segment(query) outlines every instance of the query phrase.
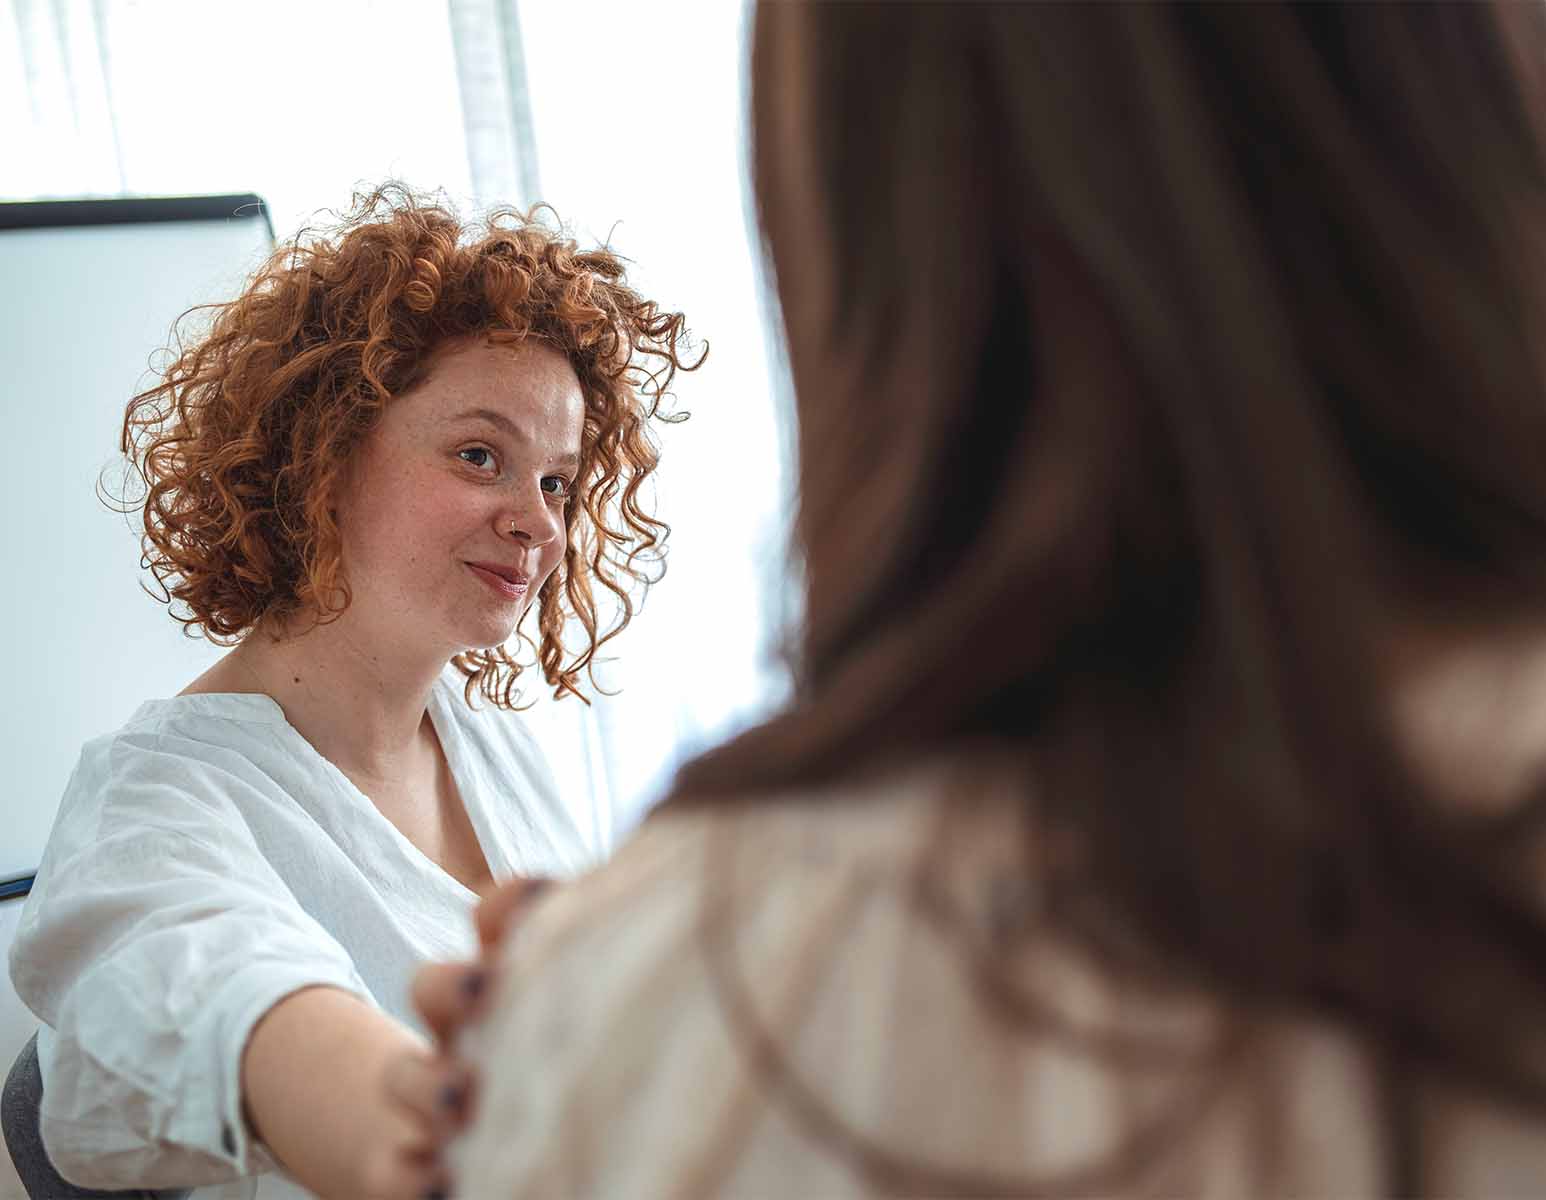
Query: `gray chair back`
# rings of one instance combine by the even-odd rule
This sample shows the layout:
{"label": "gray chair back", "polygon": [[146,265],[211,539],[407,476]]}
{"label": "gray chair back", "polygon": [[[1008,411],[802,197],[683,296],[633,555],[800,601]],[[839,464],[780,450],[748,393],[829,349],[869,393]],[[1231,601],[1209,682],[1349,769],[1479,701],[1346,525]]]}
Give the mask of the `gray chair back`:
{"label": "gray chair back", "polygon": [[34,1033],[24,1046],[10,1069],[0,1095],[0,1126],[14,1165],[30,1200],[185,1200],[190,1190],[152,1190],[104,1191],[81,1188],[66,1181],[59,1175],[46,1155],[40,1135],[40,1111],[43,1087]]}

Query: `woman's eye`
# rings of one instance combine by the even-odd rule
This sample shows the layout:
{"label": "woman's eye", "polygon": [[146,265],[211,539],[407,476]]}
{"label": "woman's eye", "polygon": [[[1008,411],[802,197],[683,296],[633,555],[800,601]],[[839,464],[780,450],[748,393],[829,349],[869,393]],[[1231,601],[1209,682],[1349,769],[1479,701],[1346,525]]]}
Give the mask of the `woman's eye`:
{"label": "woman's eye", "polygon": [[459,451],[459,456],[462,460],[479,469],[487,469],[493,465],[493,455],[487,448],[474,446]]}
{"label": "woman's eye", "polygon": [[543,479],[541,485],[543,490],[550,495],[568,497],[571,485],[570,481],[563,477],[550,476]]}

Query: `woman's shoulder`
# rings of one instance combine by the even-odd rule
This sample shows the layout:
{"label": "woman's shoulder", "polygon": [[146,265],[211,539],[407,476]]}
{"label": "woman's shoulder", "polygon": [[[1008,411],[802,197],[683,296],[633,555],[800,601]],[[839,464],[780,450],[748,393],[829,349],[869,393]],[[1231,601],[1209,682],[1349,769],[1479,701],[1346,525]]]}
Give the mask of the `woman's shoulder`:
{"label": "woman's shoulder", "polygon": [[240,736],[236,731],[244,727],[261,728],[286,725],[283,709],[269,695],[251,692],[225,692],[187,691],[174,696],[151,698],[143,701],[121,726],[92,740],[95,744],[110,745],[121,740],[161,733],[181,734],[195,740]]}
{"label": "woman's shoulder", "polygon": [[937,772],[922,771],[863,785],[667,806],[650,815],[607,864],[565,888],[542,906],[541,919],[522,929],[520,937],[544,945],[543,954],[560,954],[567,944],[601,936],[623,940],[634,936],[629,927],[660,920],[694,926],[704,905],[723,915],[729,901],[788,905],[814,918],[838,898],[825,893],[830,888],[854,900],[858,893],[890,888],[906,877],[930,838],[944,784]]}
{"label": "woman's shoulder", "polygon": [[[666,809],[650,817],[605,867],[547,894],[516,927],[507,943],[488,1023],[477,1033],[483,1062],[521,1062],[521,1070],[493,1073],[464,1150],[468,1172],[514,1194],[598,1194],[613,1190],[671,1194],[718,1191],[678,1157],[709,1155],[723,1131],[717,1116],[688,1130],[678,1122],[683,1097],[691,1094],[695,1111],[736,1120],[746,1101],[738,1083],[736,1042],[721,1005],[723,950],[734,952],[733,973],[780,980],[773,1004],[782,1012],[794,990],[817,984],[834,946],[907,860],[920,811],[906,798],[891,806],[839,805],[832,798],[803,793],[775,799]],[[641,1173],[630,1180],[610,1172],[626,1159]],[[791,1191],[823,1192],[827,1180],[806,1180]],[[624,1142],[656,1147],[642,1156],[622,1153]]]}
{"label": "woman's shoulder", "polygon": [[[1025,1102],[1011,1064],[1024,1049],[987,1020],[972,961],[1004,923],[1003,906],[1025,895],[1023,797],[1011,781],[972,787],[950,768],[918,767],[857,784],[661,811],[605,868],[542,901],[512,936],[484,1058],[523,1065],[490,1081],[488,1116],[469,1141],[472,1161],[511,1164],[496,1180],[527,1179],[533,1194],[602,1192],[625,1181],[607,1174],[624,1156],[589,1136],[571,1114],[585,1112],[606,1135],[670,1148],[647,1154],[643,1190],[686,1193],[776,1190],[809,1194],[849,1194],[854,1181],[827,1155],[813,1155],[769,1097],[811,1087],[829,1109],[891,1140],[1015,1167],[1021,1147],[993,1113]],[[1113,1101],[1113,1094],[1072,1065],[1048,1060],[1048,1075],[1092,1107]],[[666,1121],[689,1095],[700,1118],[689,1129]],[[954,1099],[942,1112],[919,1100],[937,1093],[944,1079]],[[509,1144],[517,1123],[531,1134]]]}
{"label": "woman's shoulder", "polygon": [[200,693],[145,700],[122,726],[85,742],[75,776],[165,770],[189,762],[230,765],[233,760],[274,744],[276,731],[286,728],[283,712],[269,696],[249,693]]}
{"label": "woman's shoulder", "polygon": [[[1223,1054],[1230,1023],[1208,996],[1181,981],[1117,979],[1074,947],[1038,933],[1038,887],[1023,777],[969,778],[949,765],[898,771],[863,784],[660,811],[606,867],[544,899],[512,936],[482,1059],[522,1066],[493,1076],[467,1149],[469,1166],[512,1194],[581,1194],[630,1189],[677,1194],[855,1194],[866,1185],[804,1122],[871,1141],[906,1161],[938,1165],[954,1187],[920,1176],[915,1191],[1015,1191],[1014,1181],[1038,1180],[1066,1193],[1092,1190],[1084,1167],[1113,1159],[1130,1137],[1149,1136],[1211,1110],[1218,1073],[1198,1070]],[[1344,1059],[1306,1051],[1273,1056],[1270,1074],[1296,1095],[1308,1072],[1343,1087]],[[1248,1179],[1254,1158],[1230,1153],[1217,1160]],[[694,1121],[679,1118],[690,1097]]]}
{"label": "woman's shoulder", "polygon": [[545,895],[515,929],[506,948],[508,998],[501,1019],[508,1029],[553,1018],[564,1030],[535,1037],[550,1067],[584,1048],[672,1038],[688,1030],[723,1029],[723,972],[762,979],[828,981],[835,966],[889,976],[921,966],[913,954],[903,963],[889,957],[928,916],[915,905],[920,880],[940,865],[960,877],[957,851],[942,856],[942,820],[963,851],[996,854],[1014,842],[1010,804],[971,804],[963,825],[948,771],[920,767],[861,784],[661,809],[650,816],[607,865]]}
{"label": "woman's shoulder", "polygon": [[144,701],[122,726],[85,742],[65,786],[44,857],[45,866],[61,854],[73,854],[124,831],[194,834],[200,830],[221,839],[233,825],[248,825],[255,814],[289,807],[298,787],[318,774],[295,747],[280,707],[267,696],[252,694],[196,694]]}

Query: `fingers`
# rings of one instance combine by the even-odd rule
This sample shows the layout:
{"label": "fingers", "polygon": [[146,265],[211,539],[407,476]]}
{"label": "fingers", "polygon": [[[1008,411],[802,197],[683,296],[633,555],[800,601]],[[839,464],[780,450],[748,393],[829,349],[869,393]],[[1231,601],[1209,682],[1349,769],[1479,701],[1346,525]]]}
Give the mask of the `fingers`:
{"label": "fingers", "polygon": [[[438,1154],[443,1143],[469,1119],[474,1099],[475,1080],[471,1069],[445,1056],[420,1052],[402,1055],[389,1066],[386,1084],[391,1103],[413,1126],[395,1153],[384,1156],[380,1181],[383,1196],[417,1199],[449,1193],[449,1181]],[[489,961],[475,963],[431,963],[417,970],[412,985],[412,1002],[440,1047],[451,1046],[459,1030],[485,1010],[491,977]],[[521,913],[550,882],[545,879],[519,879],[491,892],[477,907],[475,919],[484,956],[500,942]]]}
{"label": "fingers", "polygon": [[471,1109],[473,1080],[469,1069],[446,1058],[416,1051],[399,1055],[388,1064],[383,1083],[390,1110],[378,1128],[380,1136],[369,1160],[363,1166],[361,1178],[364,1194],[375,1200],[423,1200],[427,1197],[450,1195],[452,1179],[440,1153],[452,1135],[467,1123]]}
{"label": "fingers", "polygon": [[336,1195],[331,1200],[428,1200],[432,1197],[442,1200],[453,1193],[453,1180],[438,1152],[410,1150],[383,1144],[363,1166],[357,1185],[347,1196]]}
{"label": "fingers", "polygon": [[[446,1045],[459,1028],[482,1013],[490,978],[491,963],[457,964],[433,963],[422,967],[415,975],[412,987],[412,1002],[438,1041]],[[478,932],[485,954],[496,944],[520,913],[550,882],[544,879],[521,879],[501,886],[484,899],[476,910]]]}
{"label": "fingers", "polygon": [[438,1158],[424,1161],[407,1161],[401,1173],[404,1200],[445,1200],[453,1194],[452,1178]]}
{"label": "fingers", "polygon": [[553,882],[548,878],[524,878],[514,880],[500,886],[484,897],[475,912],[475,920],[480,941],[485,950],[491,949],[501,941],[517,915]]}
{"label": "fingers", "polygon": [[422,967],[415,973],[411,991],[412,1002],[437,1041],[443,1045],[449,1044],[458,1029],[482,1013],[490,980],[489,968],[481,964],[430,963]]}
{"label": "fingers", "polygon": [[399,1056],[389,1067],[385,1081],[389,1099],[416,1119],[425,1139],[418,1145],[410,1143],[409,1149],[432,1152],[465,1124],[470,1114],[474,1082],[472,1072],[464,1065],[443,1057],[416,1054]]}

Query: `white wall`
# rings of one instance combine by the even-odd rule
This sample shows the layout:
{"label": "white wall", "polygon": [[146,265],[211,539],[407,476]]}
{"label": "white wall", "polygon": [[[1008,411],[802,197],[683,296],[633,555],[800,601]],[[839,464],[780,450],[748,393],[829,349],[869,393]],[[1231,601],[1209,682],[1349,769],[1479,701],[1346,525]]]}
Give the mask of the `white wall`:
{"label": "white wall", "polygon": [[84,741],[121,725],[146,698],[173,695],[213,661],[218,649],[186,637],[164,608],[141,590],[139,539],[132,522],[103,505],[95,492],[101,471],[119,462],[117,439],[126,400],[148,380],[147,358],[166,341],[171,322],[190,305],[233,293],[270,244],[261,218],[0,231],[0,427],[7,431],[6,469],[0,472],[0,510],[12,515],[0,525],[0,558],[12,573],[0,594],[0,659],[12,684],[0,692],[0,871],[0,881],[34,871],[64,787]]}

